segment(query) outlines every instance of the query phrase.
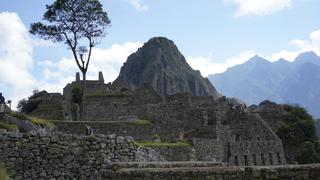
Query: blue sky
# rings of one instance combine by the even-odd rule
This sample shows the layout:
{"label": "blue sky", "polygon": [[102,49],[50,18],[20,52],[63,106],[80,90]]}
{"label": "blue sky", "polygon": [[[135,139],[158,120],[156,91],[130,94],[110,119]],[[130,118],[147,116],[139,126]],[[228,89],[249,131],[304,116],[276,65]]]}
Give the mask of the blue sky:
{"label": "blue sky", "polygon": [[[92,63],[89,67],[89,79],[95,79],[99,70],[103,71],[107,81],[112,81],[117,75],[121,66],[128,56],[149,39],[155,36],[165,36],[174,41],[194,69],[199,69],[204,77],[210,74],[222,72],[227,68],[244,62],[257,53],[271,61],[275,61],[281,57],[291,61],[301,52],[312,50],[319,54],[320,50],[320,1],[316,0],[198,0],[101,0],[111,19],[112,26],[107,30],[108,34],[96,48]],[[41,20],[46,4],[51,4],[54,0],[0,0],[0,7],[0,52],[0,89],[7,97],[16,101],[31,94],[33,89],[46,89],[50,91],[61,91],[65,84],[73,79],[77,69],[70,53],[63,44],[56,44],[38,39],[27,32],[30,23]]]}

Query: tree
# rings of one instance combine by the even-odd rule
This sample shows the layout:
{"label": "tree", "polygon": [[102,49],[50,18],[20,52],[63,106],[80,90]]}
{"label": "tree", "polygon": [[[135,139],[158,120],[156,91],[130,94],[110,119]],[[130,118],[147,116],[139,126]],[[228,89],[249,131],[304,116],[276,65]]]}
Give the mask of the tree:
{"label": "tree", "polygon": [[[71,50],[76,63],[82,73],[83,81],[82,89],[84,94],[86,75],[91,57],[92,49],[100,40],[105,34],[105,29],[111,24],[107,14],[103,9],[102,4],[97,0],[57,0],[51,5],[46,5],[47,10],[42,18],[47,21],[47,25],[41,22],[32,23],[31,26],[30,33],[38,36],[46,40],[51,40],[54,42],[64,42]],[[82,45],[86,43],[86,47]]]}
{"label": "tree", "polygon": [[283,105],[284,109],[287,113],[283,116],[281,121],[277,129],[277,134],[282,140],[286,156],[289,163],[296,161],[300,164],[313,163],[320,163],[320,149],[319,142],[316,135],[315,123],[312,116],[302,107],[289,105]]}

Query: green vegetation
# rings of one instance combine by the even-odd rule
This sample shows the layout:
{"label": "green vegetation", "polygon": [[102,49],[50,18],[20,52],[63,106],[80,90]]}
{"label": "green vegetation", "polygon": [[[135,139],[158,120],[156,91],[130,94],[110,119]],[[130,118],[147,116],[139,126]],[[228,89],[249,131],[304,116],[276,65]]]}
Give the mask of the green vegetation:
{"label": "green vegetation", "polygon": [[44,127],[50,127],[48,128],[55,127],[55,125],[49,120],[36,117],[28,116],[28,118],[33,124]]}
{"label": "green vegetation", "polygon": [[183,147],[190,146],[190,144],[189,143],[185,141],[173,142],[139,142],[135,141],[134,143],[138,146],[143,147]]}
{"label": "green vegetation", "polygon": [[7,123],[1,122],[0,123],[0,129],[7,129],[7,130],[19,128],[14,124]]}
{"label": "green vegetation", "polygon": [[82,91],[80,87],[77,86],[73,88],[71,92],[72,94],[72,102],[74,103],[81,104],[83,95]]}
{"label": "green vegetation", "polygon": [[320,138],[320,119],[316,119],[316,128],[318,139]]}
{"label": "green vegetation", "polygon": [[320,161],[320,147],[318,139],[316,134],[315,123],[311,115],[307,113],[307,111],[301,107],[289,105],[285,105],[284,108],[288,113],[284,115],[280,124],[277,130],[277,134],[282,140],[285,151],[286,156],[289,161],[296,161],[300,164],[319,163]]}
{"label": "green vegetation", "polygon": [[19,111],[27,114],[30,113],[36,109],[37,109],[41,101],[42,100],[40,100],[43,95],[44,94],[48,92],[44,91],[40,91],[42,92],[34,91],[33,95],[29,97],[27,98],[29,99],[23,99],[18,102],[18,106],[16,107],[20,110]]}
{"label": "green vegetation", "polygon": [[8,179],[8,175],[7,170],[5,167],[0,164],[0,180],[7,180]]}
{"label": "green vegetation", "polygon": [[27,116],[22,113],[14,111],[11,111],[10,115],[13,117],[20,119],[23,119],[27,120],[29,118]]}
{"label": "green vegetation", "polygon": [[51,128],[49,127],[55,127],[55,126],[51,121],[51,120],[40,118],[39,117],[27,116],[22,113],[18,112],[12,111],[10,115],[14,117],[19,119],[28,120],[32,122],[34,124],[40,126],[47,127]]}
{"label": "green vegetation", "polygon": [[128,122],[133,123],[137,125],[151,125],[154,123],[152,121],[148,120],[138,120],[136,121],[130,121]]}

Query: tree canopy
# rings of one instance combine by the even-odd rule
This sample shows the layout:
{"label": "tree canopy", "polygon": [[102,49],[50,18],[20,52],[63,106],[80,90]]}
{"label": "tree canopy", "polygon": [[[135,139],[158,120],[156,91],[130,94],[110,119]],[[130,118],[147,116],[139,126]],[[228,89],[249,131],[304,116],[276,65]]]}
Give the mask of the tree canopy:
{"label": "tree canopy", "polygon": [[315,123],[312,117],[304,108],[296,106],[286,105],[285,104],[284,108],[287,112],[282,118],[282,120],[277,130],[277,133],[281,139],[283,143],[284,149],[285,149],[286,159],[290,162],[296,161],[300,164],[315,163],[320,163],[320,148],[318,139],[316,134]]}
{"label": "tree canopy", "polygon": [[83,75],[83,81],[85,79],[91,56],[92,48],[99,43],[101,39],[105,34],[105,30],[110,24],[110,20],[107,14],[103,9],[102,4],[97,0],[57,0],[51,5],[46,5],[47,10],[42,18],[46,21],[46,23],[40,22],[32,23],[31,26],[30,32],[46,40],[51,40],[54,42],[62,42],[66,43],[72,52],[77,65]]}

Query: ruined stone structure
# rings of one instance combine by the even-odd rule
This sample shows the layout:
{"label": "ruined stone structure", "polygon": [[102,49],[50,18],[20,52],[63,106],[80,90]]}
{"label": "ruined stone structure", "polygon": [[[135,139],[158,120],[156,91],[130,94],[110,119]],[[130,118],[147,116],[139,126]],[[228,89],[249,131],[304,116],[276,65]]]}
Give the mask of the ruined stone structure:
{"label": "ruined stone structure", "polygon": [[[263,180],[267,179],[314,180],[319,179],[320,165],[282,166],[246,167],[224,166],[220,163],[210,162],[158,162],[162,159],[149,159],[145,153],[150,150],[144,149],[136,146],[132,138],[110,135],[106,136],[102,135],[85,136],[83,135],[70,135],[57,133],[51,134],[41,133],[32,132],[24,133],[0,132],[0,161],[9,171],[10,178],[15,179],[93,179],[99,180],[104,179],[116,180],[135,179],[196,179],[203,180],[207,179],[236,180]],[[146,160],[150,162],[140,162]]]}
{"label": "ruined stone structure", "polygon": [[0,133],[0,162],[3,162],[10,171],[11,177],[15,179],[57,179],[61,178],[66,179],[106,179],[102,177],[108,177],[108,171],[110,171],[110,165],[112,162],[129,161],[136,161],[138,148],[133,143],[133,139],[130,137],[117,137],[113,135],[105,136],[101,135],[93,136],[79,136],[60,134],[41,134],[33,132],[28,133]]}
{"label": "ruined stone structure", "polygon": [[[168,142],[189,141],[192,147],[187,150],[182,150],[183,153],[189,151],[187,154],[194,152],[195,159],[201,161],[213,161],[222,162],[232,165],[269,165],[286,164],[281,141],[267,123],[263,120],[259,114],[247,110],[244,104],[239,103],[233,99],[223,97],[216,99],[212,96],[191,96],[187,94],[177,94],[165,97],[164,98],[157,94],[151,87],[146,84],[132,91],[125,89],[120,91],[111,89],[108,85],[104,84],[102,73],[99,73],[99,80],[95,81],[88,81],[86,85],[85,96],[83,100],[84,107],[82,121],[76,122],[80,118],[73,115],[79,116],[78,109],[80,105],[73,102],[73,97],[72,90],[76,87],[81,87],[82,82],[78,79],[65,87],[63,97],[63,112],[66,121],[56,123],[57,129],[65,133],[78,134],[84,134],[86,126],[90,126],[95,133],[108,134],[115,134],[125,136],[131,136],[138,141],[152,141],[157,137],[159,141]],[[139,124],[139,120],[149,120],[150,124]],[[187,160],[192,160],[191,154],[180,159]],[[73,107],[77,107],[75,114]],[[166,160],[174,160],[170,158]]]}

